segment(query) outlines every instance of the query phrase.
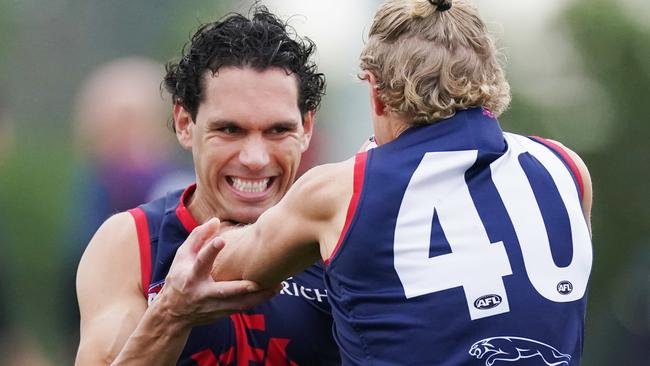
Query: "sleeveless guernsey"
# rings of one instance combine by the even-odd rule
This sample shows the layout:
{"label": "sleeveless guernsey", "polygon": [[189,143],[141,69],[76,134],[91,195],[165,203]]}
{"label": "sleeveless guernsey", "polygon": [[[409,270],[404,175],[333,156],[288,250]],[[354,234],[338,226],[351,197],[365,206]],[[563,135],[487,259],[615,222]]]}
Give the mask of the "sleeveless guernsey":
{"label": "sleeveless guernsey", "polygon": [[[234,314],[208,325],[193,328],[186,345],[178,361],[178,365],[221,366],[231,365],[244,366],[273,366],[277,365],[296,366],[323,365],[340,365],[340,357],[332,335],[332,318],[323,279],[323,263],[317,263],[305,271],[283,282],[283,290],[269,301],[243,313]],[[197,224],[185,206],[184,199],[196,186],[191,186],[184,193],[181,189],[130,211],[136,221],[140,248],[143,288],[147,290],[145,295],[151,303],[164,285],[164,281],[177,250]]]}
{"label": "sleeveless guernsey", "polygon": [[582,180],[572,160],[550,141],[504,133],[493,115],[485,109],[458,111],[454,117],[427,126],[410,128],[394,141],[356,155],[354,191],[344,229],[336,249],[326,264],[326,281],[335,323],[335,335],[344,365],[495,365],[578,365],[582,351],[587,285],[592,263],[591,237],[581,208]]}

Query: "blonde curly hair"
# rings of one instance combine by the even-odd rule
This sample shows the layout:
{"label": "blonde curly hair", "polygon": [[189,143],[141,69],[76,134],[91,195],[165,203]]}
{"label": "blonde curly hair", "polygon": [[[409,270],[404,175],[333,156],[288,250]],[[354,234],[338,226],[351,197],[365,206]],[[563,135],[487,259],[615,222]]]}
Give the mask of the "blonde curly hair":
{"label": "blonde curly hair", "polygon": [[388,111],[406,118],[414,124],[425,124],[453,116],[455,111],[475,107],[484,107],[498,116],[507,109],[510,102],[510,88],[498,59],[498,52],[475,6],[464,0],[427,0],[388,0],[378,9],[370,30],[368,40],[361,54],[360,68],[364,71],[371,72],[377,79],[380,98]]}

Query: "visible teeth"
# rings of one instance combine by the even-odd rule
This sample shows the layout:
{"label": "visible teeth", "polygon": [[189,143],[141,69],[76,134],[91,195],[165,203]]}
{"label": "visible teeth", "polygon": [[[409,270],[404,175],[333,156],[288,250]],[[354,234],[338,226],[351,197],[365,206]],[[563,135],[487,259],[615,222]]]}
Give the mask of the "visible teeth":
{"label": "visible teeth", "polygon": [[258,193],[264,191],[267,187],[270,180],[271,179],[267,178],[260,180],[246,180],[232,177],[232,184],[234,188],[240,191],[250,193]]}

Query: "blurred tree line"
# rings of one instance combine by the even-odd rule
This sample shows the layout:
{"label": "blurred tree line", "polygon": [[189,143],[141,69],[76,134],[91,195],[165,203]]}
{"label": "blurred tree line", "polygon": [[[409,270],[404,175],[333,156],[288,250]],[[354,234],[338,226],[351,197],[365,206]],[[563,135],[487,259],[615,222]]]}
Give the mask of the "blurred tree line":
{"label": "blurred tree line", "polygon": [[[229,2],[150,0],[143,1],[113,0],[66,1],[46,2],[0,0],[0,88],[13,109],[17,133],[14,151],[7,162],[0,165],[0,214],[4,230],[0,238],[8,279],[1,279],[8,292],[9,313],[14,322],[36,336],[55,363],[69,362],[68,345],[59,337],[63,308],[71,299],[61,299],[61,242],[66,206],[66,188],[75,163],[70,145],[69,117],[71,101],[83,76],[97,64],[125,54],[138,54],[163,61],[175,57],[199,23],[220,16],[223,9],[234,9]],[[571,39],[584,72],[599,89],[598,96],[574,106],[553,108],[518,93],[517,80],[513,80],[513,107],[503,117],[503,124],[509,130],[556,139],[575,149],[589,166],[594,184],[593,236],[594,240],[594,261],[585,339],[585,365],[645,365],[650,358],[650,205],[646,191],[650,173],[646,159],[650,156],[650,125],[645,107],[650,91],[650,33],[647,25],[631,20],[621,3],[602,0],[576,0],[556,23]],[[595,148],[582,148],[591,135],[599,133],[591,122],[595,112],[604,110],[613,127],[606,132],[606,139]]]}
{"label": "blurred tree line", "polygon": [[595,185],[594,234],[595,262],[587,328],[587,364],[611,365],[616,364],[641,365],[650,362],[650,209],[647,186],[650,181],[650,165],[646,159],[650,158],[650,121],[646,108],[650,95],[650,28],[629,20],[620,3],[601,0],[581,0],[567,12],[568,25],[576,46],[580,50],[585,70],[605,88],[612,112],[614,128],[606,146],[598,151],[585,156],[590,167]]}
{"label": "blurred tree line", "polygon": [[[647,365],[650,359],[650,203],[647,188],[650,177],[650,122],[646,106],[650,98],[650,34],[648,24],[638,24],[627,15],[624,3],[601,0],[579,0],[571,5],[558,23],[569,36],[578,53],[580,63],[588,77],[604,92],[604,100],[593,93],[594,97],[580,106],[551,110],[533,100],[522,100],[514,89],[513,107],[503,118],[504,125],[511,129],[534,133],[561,141],[570,147],[579,147],[585,136],[601,133],[593,130],[588,120],[594,111],[603,111],[611,119],[606,140],[596,149],[576,149],[588,166],[592,177],[594,193],[594,204],[592,214],[594,257],[586,324],[584,365]],[[550,119],[557,128],[540,129]]]}

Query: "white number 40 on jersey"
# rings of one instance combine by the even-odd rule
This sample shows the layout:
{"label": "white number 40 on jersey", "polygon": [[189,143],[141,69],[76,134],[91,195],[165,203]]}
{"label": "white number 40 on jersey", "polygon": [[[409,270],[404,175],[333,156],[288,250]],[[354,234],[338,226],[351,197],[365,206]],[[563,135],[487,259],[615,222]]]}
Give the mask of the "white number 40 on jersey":
{"label": "white number 40 on jersey", "polygon": [[[476,162],[478,151],[428,152],[412,176],[402,201],[396,224],[394,243],[394,266],[402,284],[407,298],[415,297],[462,286],[464,291],[471,319],[478,319],[509,312],[508,296],[502,278],[513,273],[503,242],[491,243],[465,182],[465,172]],[[556,302],[568,302],[578,300],[584,296],[592,264],[592,256],[590,234],[580,206],[580,200],[571,176],[561,160],[545,147],[524,137],[506,134],[509,150],[491,165],[492,178],[513,224],[521,249],[527,274],[535,290],[547,299]],[[561,268],[556,266],[552,257],[548,235],[540,210],[531,187],[517,157],[524,152],[530,153],[547,169],[556,184],[569,216],[573,247],[573,257],[570,265]],[[434,212],[438,214],[439,222],[451,248],[451,253],[430,258],[429,254],[432,223]]]}

